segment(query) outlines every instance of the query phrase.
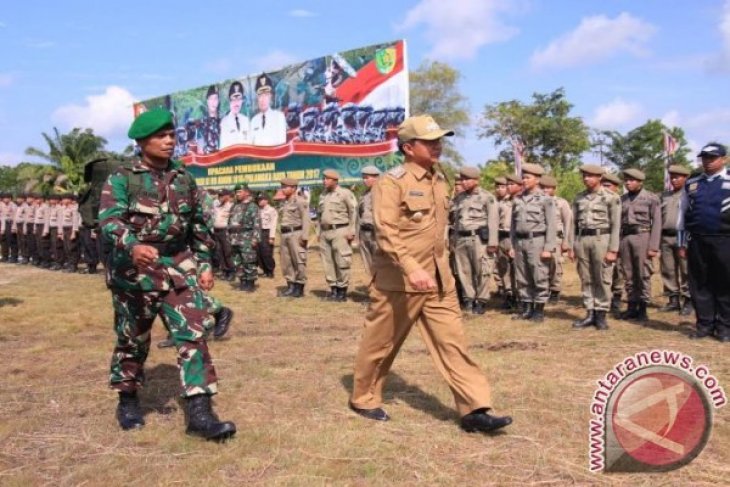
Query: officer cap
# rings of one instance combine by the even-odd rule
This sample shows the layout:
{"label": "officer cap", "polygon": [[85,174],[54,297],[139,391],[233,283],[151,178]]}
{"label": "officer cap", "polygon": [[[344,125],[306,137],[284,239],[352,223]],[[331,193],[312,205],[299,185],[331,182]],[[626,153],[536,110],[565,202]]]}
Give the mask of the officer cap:
{"label": "officer cap", "polygon": [[215,85],[210,85],[208,89],[206,94],[206,98],[208,98],[212,95],[214,94],[217,95],[219,94],[219,90],[217,86]]}
{"label": "officer cap", "polygon": [[340,176],[338,172],[332,169],[327,169],[323,171],[323,175],[324,177],[332,179],[339,180]]}
{"label": "officer cap", "polygon": [[128,132],[128,137],[135,140],[144,139],[164,128],[169,127],[173,127],[173,120],[172,113],[167,110],[161,109],[157,109],[145,112],[138,116],[132,123]]}
{"label": "officer cap", "polygon": [[513,173],[506,176],[507,181],[508,185],[511,181],[511,183],[515,183],[521,185],[523,184],[522,180],[517,174]]}
{"label": "officer cap", "polygon": [[549,175],[546,174],[541,177],[539,181],[539,184],[544,187],[549,187],[553,188],[557,187],[557,180],[553,176]]}
{"label": "officer cap", "polygon": [[727,155],[727,150],[725,146],[718,143],[713,142],[704,146],[701,150],[697,157],[709,156],[710,157],[723,157]]}
{"label": "officer cap", "polygon": [[670,165],[668,169],[668,173],[671,174],[685,175],[688,176],[691,174],[691,170],[689,168],[679,165]]}
{"label": "officer cap", "polygon": [[258,76],[256,80],[255,86],[255,90],[257,94],[268,93],[272,91],[272,81],[270,77],[266,74],[261,74],[263,75]]}
{"label": "officer cap", "polygon": [[298,186],[299,182],[297,179],[293,178],[284,178],[280,180],[280,184],[283,186]]}
{"label": "officer cap", "polygon": [[622,185],[622,181],[620,178],[618,174],[605,172],[602,177],[602,180],[608,181],[618,186]]}
{"label": "officer cap", "polygon": [[522,165],[522,172],[539,176],[546,174],[544,168],[537,164],[527,163]]}
{"label": "officer cap", "polygon": [[442,130],[430,115],[422,115],[420,116],[412,116],[405,120],[398,128],[398,139],[402,142],[416,139],[425,140],[434,140],[439,139],[445,136],[454,136],[453,130]]}
{"label": "officer cap", "polygon": [[495,185],[505,185],[507,184],[507,180],[506,177],[500,176],[498,178],[497,176],[494,180]]}
{"label": "officer cap", "polygon": [[235,185],[234,190],[235,191],[243,190],[246,191],[250,191],[249,187],[247,183],[239,183]]}
{"label": "officer cap", "polygon": [[580,172],[587,174],[603,176],[605,172],[604,168],[600,166],[592,164],[587,164],[580,167]]}
{"label": "officer cap", "polygon": [[624,179],[624,180],[628,178],[635,179],[635,180],[644,181],[646,177],[645,173],[638,169],[634,168],[630,168],[623,171]]}
{"label": "officer cap", "polygon": [[239,81],[235,81],[230,85],[228,94],[229,98],[230,98],[235,95],[240,95],[242,98],[243,94],[243,86],[241,82]]}
{"label": "officer cap", "polygon": [[379,169],[375,166],[371,165],[368,165],[361,170],[361,174],[364,175],[379,176],[381,173]]}
{"label": "officer cap", "polygon": [[462,167],[459,172],[460,179],[479,179],[480,175],[479,169],[474,167]]}

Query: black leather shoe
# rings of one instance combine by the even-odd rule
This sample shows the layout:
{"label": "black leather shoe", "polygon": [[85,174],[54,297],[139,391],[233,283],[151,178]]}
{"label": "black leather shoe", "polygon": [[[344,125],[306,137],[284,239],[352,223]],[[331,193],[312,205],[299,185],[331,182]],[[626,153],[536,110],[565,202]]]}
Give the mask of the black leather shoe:
{"label": "black leather shoe", "polygon": [[724,343],[730,343],[730,335],[726,336],[717,336],[715,337],[719,342]]}
{"label": "black leather shoe", "polygon": [[550,291],[549,300],[548,298],[548,303],[553,304],[557,304],[559,301],[560,296],[560,292],[558,291]]}
{"label": "black leather shoe", "polygon": [[679,311],[682,309],[681,308],[678,296],[670,296],[668,303],[659,310],[663,312],[668,312]]}
{"label": "black leather shoe", "polygon": [[639,303],[633,302],[629,302],[627,308],[624,312],[620,314],[620,319],[625,320],[632,320],[637,318],[639,314]]}
{"label": "black leather shoe", "polygon": [[532,317],[535,310],[534,303],[532,302],[523,302],[522,313],[517,315],[512,319],[530,320]]}
{"label": "black leather shoe", "polygon": [[711,332],[709,331],[705,331],[697,330],[695,331],[689,335],[689,338],[695,340],[706,338],[711,336]]}
{"label": "black leather shoe", "polygon": [[486,409],[478,409],[469,414],[468,414],[461,418],[460,425],[463,430],[467,432],[490,432],[495,431],[511,424],[513,421],[510,416],[499,417],[488,414]]}
{"label": "black leather shoe", "polygon": [[287,282],[287,288],[279,293],[278,296],[280,297],[284,297],[291,296],[292,294],[295,290],[295,283],[289,282]]}
{"label": "black leather shoe", "polygon": [[639,322],[644,322],[648,321],[647,308],[647,303],[645,302],[642,302],[638,303],[636,316],[634,319]]}
{"label": "black leather shoe", "polygon": [[536,323],[540,323],[544,321],[544,311],[545,303],[534,303],[533,308],[533,312],[529,318],[529,320]]}
{"label": "black leather shoe", "polygon": [[602,310],[600,311],[595,311],[594,314],[595,317],[594,320],[595,327],[599,330],[603,331],[609,329],[606,317],[608,311]]}
{"label": "black leather shoe", "polygon": [[474,303],[472,300],[468,299],[463,299],[460,303],[460,307],[462,311],[468,312],[472,312],[473,310]]}
{"label": "black leather shoe", "polygon": [[138,398],[136,392],[119,392],[119,402],[117,407],[116,416],[119,424],[122,430],[141,429],[145,424],[142,412],[140,407]]}
{"label": "black leather shoe", "polygon": [[595,324],[595,314],[594,310],[588,310],[585,318],[577,320],[573,322],[572,327],[577,329],[584,328],[591,326]]}
{"label": "black leather shoe", "polygon": [[359,415],[371,420],[380,421],[388,421],[390,418],[388,414],[381,408],[368,409],[364,409],[358,408],[349,403],[350,409]]}
{"label": "black leather shoe", "polygon": [[475,301],[472,309],[472,313],[478,315],[483,315],[486,311],[486,303],[479,301]]}
{"label": "black leather shoe", "polygon": [[338,287],[337,290],[337,296],[335,300],[335,301],[340,302],[346,302],[347,300],[347,293],[348,287]]}
{"label": "black leather shoe", "polygon": [[227,332],[230,326],[231,321],[233,316],[233,311],[229,308],[223,306],[218,313],[214,315],[215,319],[215,323],[213,333],[214,338],[219,339],[223,337]]}
{"label": "black leather shoe", "polygon": [[682,316],[690,316],[694,314],[694,308],[691,300],[690,299],[686,299],[679,313],[681,317]]}
{"label": "black leather shoe", "polygon": [[304,295],[304,283],[293,283],[293,290],[291,294],[290,293],[290,297],[295,298],[302,298]]}

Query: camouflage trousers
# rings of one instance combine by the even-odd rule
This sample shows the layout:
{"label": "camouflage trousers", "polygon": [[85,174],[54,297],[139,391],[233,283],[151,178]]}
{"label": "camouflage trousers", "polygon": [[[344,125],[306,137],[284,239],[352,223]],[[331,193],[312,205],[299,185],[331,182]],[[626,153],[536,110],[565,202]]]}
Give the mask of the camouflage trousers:
{"label": "camouflage trousers", "polygon": [[112,299],[115,317],[115,328],[117,339],[111,361],[110,387],[119,391],[132,392],[144,384],[144,364],[149,352],[151,337],[151,329],[155,316],[160,315],[173,340],[178,353],[178,363],[183,391],[181,396],[186,397],[202,394],[215,394],[217,390],[217,380],[215,371],[205,338],[214,323],[209,313],[209,305],[203,292],[198,287],[188,287],[180,290],[140,292],[112,289]]}
{"label": "camouflage trousers", "polygon": [[246,280],[255,281],[258,275],[258,271],[257,267],[258,263],[258,257],[257,250],[249,243],[242,245],[234,245],[231,247],[233,263],[237,274],[242,280]]}

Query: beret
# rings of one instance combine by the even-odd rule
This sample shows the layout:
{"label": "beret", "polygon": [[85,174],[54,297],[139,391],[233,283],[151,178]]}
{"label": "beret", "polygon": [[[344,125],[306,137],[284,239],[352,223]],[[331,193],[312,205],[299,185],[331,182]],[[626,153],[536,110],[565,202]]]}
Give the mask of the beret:
{"label": "beret", "polygon": [[494,180],[495,185],[505,185],[507,184],[507,180],[506,177],[500,176],[498,178],[497,176]]}
{"label": "beret", "polygon": [[234,191],[244,190],[248,191],[249,189],[249,187],[247,183],[239,183],[234,186]]}
{"label": "beret", "polygon": [[580,167],[580,171],[583,173],[603,176],[605,173],[604,167],[596,165],[592,164],[588,164]]}
{"label": "beret", "polygon": [[612,173],[608,173],[608,172],[604,174],[603,173],[602,179],[604,180],[620,186],[622,184],[622,180],[620,178],[618,174]]}
{"label": "beret", "polygon": [[284,178],[280,180],[280,184],[284,186],[297,186],[299,182],[297,179],[293,178]]}
{"label": "beret", "polygon": [[679,165],[670,165],[668,169],[668,173],[672,174],[676,174],[689,176],[691,174],[691,170],[689,168]]}
{"label": "beret", "polygon": [[479,179],[480,175],[479,169],[472,167],[462,167],[459,172],[460,178],[467,179]]}
{"label": "beret", "polygon": [[623,171],[624,179],[631,178],[631,179],[635,179],[640,181],[644,181],[646,177],[644,172],[638,169],[634,168],[630,168]]}
{"label": "beret", "polygon": [[323,176],[327,178],[336,179],[334,180],[339,180],[340,176],[338,172],[332,169],[327,169],[323,171]]}
{"label": "beret", "polygon": [[516,174],[513,173],[506,176],[507,181],[508,183],[510,182],[515,183],[521,185],[523,184],[521,177]]}
{"label": "beret", "polygon": [[368,165],[361,170],[361,174],[363,175],[367,175],[378,176],[381,174],[380,170],[375,166],[371,165]]}
{"label": "beret", "polygon": [[138,116],[132,123],[128,132],[128,137],[135,140],[143,139],[153,134],[166,127],[173,127],[173,118],[171,112],[161,109],[157,109],[145,112]]}
{"label": "beret", "polygon": [[550,175],[543,175],[538,183],[542,186],[547,187],[557,187],[557,179]]}
{"label": "beret", "polygon": [[522,165],[522,172],[539,176],[545,175],[545,171],[543,167],[538,164],[526,163]]}

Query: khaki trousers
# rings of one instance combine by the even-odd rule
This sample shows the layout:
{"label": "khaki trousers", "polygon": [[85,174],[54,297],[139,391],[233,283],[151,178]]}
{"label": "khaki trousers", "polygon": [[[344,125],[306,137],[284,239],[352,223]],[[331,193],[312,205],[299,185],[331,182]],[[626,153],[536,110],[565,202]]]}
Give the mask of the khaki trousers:
{"label": "khaki trousers", "polygon": [[434,293],[410,293],[380,290],[371,285],[370,292],[370,303],[360,344],[355,361],[354,382],[351,402],[356,408],[369,409],[381,407],[383,386],[393,361],[414,324],[418,323],[422,337],[436,367],[447,382],[454,397],[458,413],[463,416],[477,409],[491,407],[490,387],[486,377],[467,353],[461,313],[455,291],[444,294]]}
{"label": "khaki trousers", "polygon": [[549,291],[560,293],[562,290],[563,264],[564,261],[562,247],[562,239],[557,240],[556,248],[548,265],[549,277]]}
{"label": "khaki trousers", "polygon": [[372,262],[373,256],[377,250],[377,243],[374,231],[370,231],[360,230],[359,235],[359,247],[361,256],[366,270],[372,276]]}
{"label": "khaki trousers", "polygon": [[545,237],[536,237],[530,239],[524,238],[516,238],[514,241],[515,257],[514,261],[516,281],[519,294],[519,299],[524,302],[541,303],[546,303],[549,297],[548,262],[541,259],[540,256],[543,250],[545,242]]}
{"label": "khaki trousers", "polygon": [[688,271],[687,260],[679,256],[676,236],[662,236],[661,243],[660,265],[664,291],[667,296],[682,296],[689,299]]}
{"label": "khaki trousers", "polygon": [[332,287],[345,288],[349,286],[351,265],[352,261],[352,250],[350,242],[345,238],[349,231],[347,227],[344,227],[321,232],[319,239],[320,254],[322,259],[326,281],[328,286]]}
{"label": "khaki trousers", "polygon": [[307,248],[301,245],[302,230],[285,233],[281,235],[280,254],[280,258],[283,274],[287,282],[302,284],[306,283],[306,272]]}
{"label": "khaki trousers", "polygon": [[651,301],[651,277],[653,273],[653,268],[652,259],[647,257],[650,236],[649,232],[643,232],[632,235],[626,235],[622,237],[619,250],[622,268],[625,279],[625,287],[628,301],[637,303],[641,302],[648,303]]}
{"label": "khaki trousers", "polygon": [[576,236],[575,251],[578,271],[581,282],[582,295],[584,305],[587,310],[608,311],[610,306],[612,281],[614,264],[609,264],[604,261],[608,248],[610,234],[594,236]]}
{"label": "khaki trousers", "polygon": [[482,242],[479,236],[469,236],[467,237],[457,237],[455,248],[455,260],[458,278],[461,283],[463,289],[464,299],[475,300],[487,303],[489,297],[489,282],[494,265],[494,258],[487,253],[487,245]]}

